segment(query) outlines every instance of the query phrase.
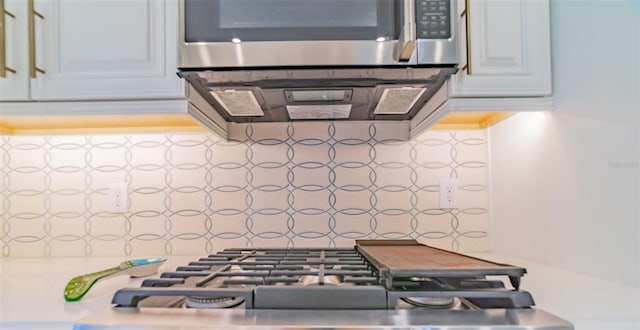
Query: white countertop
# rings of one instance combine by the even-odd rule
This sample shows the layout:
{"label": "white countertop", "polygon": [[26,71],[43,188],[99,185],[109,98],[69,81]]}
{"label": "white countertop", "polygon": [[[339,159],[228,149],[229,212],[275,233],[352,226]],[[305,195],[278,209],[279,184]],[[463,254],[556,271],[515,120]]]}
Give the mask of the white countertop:
{"label": "white countertop", "polygon": [[593,330],[597,329],[618,330],[640,330],[640,289],[618,284],[547,266],[528,260],[492,254],[470,254],[472,256],[527,268],[527,273],[522,279],[521,289],[528,291],[532,294],[537,307],[552,313],[569,321],[579,330]]}
{"label": "white countertop", "polygon": [[[65,258],[58,257],[54,258],[0,258],[0,277],[2,281],[0,288],[0,330],[19,329],[72,329],[74,321],[111,306],[111,299],[115,291],[124,287],[139,287],[143,279],[135,279],[125,275],[110,277],[97,282],[89,292],[78,302],[66,302],[63,296],[64,289],[68,281],[75,276],[113,267],[125,260],[134,259],[126,257],[97,257]],[[191,256],[172,256],[160,267],[159,272],[170,271],[198,258]]]}
{"label": "white countertop", "polygon": [[[66,302],[63,297],[63,290],[67,282],[74,276],[112,267],[128,258],[104,257],[88,257],[84,258],[0,258],[2,284],[0,286],[0,329],[71,329],[74,321],[109,307],[113,293],[118,289],[125,287],[138,287],[143,279],[132,279],[127,276],[112,277],[98,282],[80,302]],[[521,289],[531,292],[538,307],[572,322],[576,329],[616,329],[620,330],[640,329],[640,290],[545,266],[531,261],[488,254],[473,254],[473,256],[515,265],[527,268],[528,272],[523,278]],[[198,258],[193,256],[169,256],[167,262],[160,267],[160,272],[172,270]]]}

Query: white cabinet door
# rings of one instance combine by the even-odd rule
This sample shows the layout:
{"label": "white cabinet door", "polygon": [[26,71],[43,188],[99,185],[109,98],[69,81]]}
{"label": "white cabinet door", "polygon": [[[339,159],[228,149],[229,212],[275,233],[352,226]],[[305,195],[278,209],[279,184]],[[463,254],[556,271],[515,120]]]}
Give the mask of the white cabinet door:
{"label": "white cabinet door", "polygon": [[[0,47],[3,47],[5,56],[4,63],[0,63],[1,67],[5,67],[4,74],[0,74],[0,100],[5,101],[18,101],[27,100],[29,96],[28,59],[27,11],[26,1],[22,0],[4,0],[4,5],[6,12],[4,15],[4,29],[0,28],[0,33],[3,33],[4,38],[4,42]],[[0,67],[0,73],[4,70]],[[3,110],[0,107],[0,115]]]}
{"label": "white cabinet door", "polygon": [[182,81],[176,76],[177,54],[177,1],[171,0],[36,0],[35,7],[45,18],[36,20],[36,63],[46,72],[31,80],[31,98],[35,100],[110,100],[174,98],[183,96]]}
{"label": "white cabinet door", "polygon": [[[498,97],[543,96],[551,94],[550,31],[549,5],[548,0],[467,0],[468,8],[470,34],[469,43],[465,42],[466,18],[461,16],[459,25],[460,37],[460,68],[467,64],[466,52],[469,52],[471,75],[462,69],[449,81],[450,95],[454,97]],[[465,9],[465,0],[457,0],[460,13]]]}

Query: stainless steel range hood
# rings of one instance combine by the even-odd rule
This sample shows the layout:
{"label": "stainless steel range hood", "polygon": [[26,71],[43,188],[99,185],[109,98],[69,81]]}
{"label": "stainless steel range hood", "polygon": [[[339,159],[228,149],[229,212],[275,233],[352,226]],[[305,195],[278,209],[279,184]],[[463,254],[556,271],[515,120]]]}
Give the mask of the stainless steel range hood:
{"label": "stainless steel range hood", "polygon": [[446,67],[427,67],[315,68],[288,69],[268,68],[264,69],[204,70],[183,70],[179,73],[190,84],[190,98],[200,100],[200,106],[192,107],[191,112],[193,116],[206,126],[215,130],[221,129],[220,118],[225,122],[242,123],[281,122],[303,120],[403,121],[412,119],[430,98],[457,69],[451,66]]}
{"label": "stainless steel range hood", "polygon": [[430,1],[412,0],[342,1],[246,0],[242,1],[202,0],[179,0],[179,75],[187,81],[191,115],[206,126],[224,134],[229,123],[286,122],[300,120],[406,121],[413,119],[425,104],[457,69],[458,12],[455,0]]}

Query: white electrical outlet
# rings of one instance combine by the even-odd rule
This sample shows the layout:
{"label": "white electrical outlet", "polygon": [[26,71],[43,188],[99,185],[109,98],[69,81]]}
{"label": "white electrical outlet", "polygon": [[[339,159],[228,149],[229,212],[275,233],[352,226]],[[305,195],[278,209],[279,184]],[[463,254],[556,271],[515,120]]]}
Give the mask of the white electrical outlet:
{"label": "white electrical outlet", "polygon": [[124,213],[128,211],[128,194],[127,187],[126,183],[111,183],[109,187],[110,209],[112,213]]}
{"label": "white electrical outlet", "polygon": [[458,208],[458,180],[454,178],[444,178],[439,180],[440,188],[440,208],[447,209],[453,209]]}

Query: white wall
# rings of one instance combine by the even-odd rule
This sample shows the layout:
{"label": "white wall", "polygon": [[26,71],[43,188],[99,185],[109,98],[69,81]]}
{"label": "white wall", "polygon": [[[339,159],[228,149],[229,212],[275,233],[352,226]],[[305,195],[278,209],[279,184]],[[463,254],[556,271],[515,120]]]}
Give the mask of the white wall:
{"label": "white wall", "polygon": [[640,1],[581,1],[555,0],[551,2],[553,79],[556,110],[549,113],[519,114],[491,128],[489,135],[491,152],[492,252],[531,259],[588,275],[639,287],[640,157],[640,118]]}

